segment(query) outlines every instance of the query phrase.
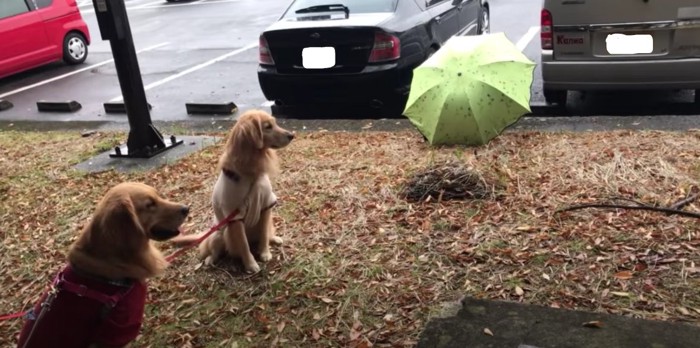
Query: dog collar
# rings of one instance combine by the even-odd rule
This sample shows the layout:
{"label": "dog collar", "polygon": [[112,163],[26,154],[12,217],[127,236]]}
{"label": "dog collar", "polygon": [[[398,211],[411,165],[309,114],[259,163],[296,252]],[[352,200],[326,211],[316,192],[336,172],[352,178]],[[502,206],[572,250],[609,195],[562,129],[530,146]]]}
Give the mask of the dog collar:
{"label": "dog collar", "polygon": [[130,278],[118,279],[110,279],[91,274],[81,270],[72,265],[69,265],[70,269],[76,274],[82,277],[88,278],[102,282],[111,285],[122,287],[130,287],[133,282]]}
{"label": "dog collar", "polygon": [[227,169],[223,168],[222,171],[225,176],[235,182],[237,182],[241,180],[241,176],[237,173],[234,171]]}

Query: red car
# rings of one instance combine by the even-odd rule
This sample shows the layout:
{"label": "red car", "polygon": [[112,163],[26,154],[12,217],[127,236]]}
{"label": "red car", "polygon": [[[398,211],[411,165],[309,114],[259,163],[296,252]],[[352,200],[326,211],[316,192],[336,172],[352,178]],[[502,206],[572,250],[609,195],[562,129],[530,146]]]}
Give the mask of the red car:
{"label": "red car", "polygon": [[90,38],[88,27],[82,17],[75,0],[0,0],[0,57],[0,78],[63,59],[67,64],[79,64],[84,62],[87,57]]}

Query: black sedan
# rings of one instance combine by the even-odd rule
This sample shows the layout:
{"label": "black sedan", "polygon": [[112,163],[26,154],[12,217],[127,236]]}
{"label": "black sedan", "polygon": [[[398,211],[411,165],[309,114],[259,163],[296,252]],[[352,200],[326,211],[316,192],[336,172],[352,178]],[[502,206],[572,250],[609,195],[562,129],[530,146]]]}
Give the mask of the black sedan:
{"label": "black sedan", "polygon": [[399,115],[404,108],[410,87],[413,69],[424,61],[453,35],[476,35],[489,32],[489,3],[485,0],[294,0],[281,17],[260,35],[258,80],[265,97],[279,105],[312,105],[333,103],[367,104],[380,109],[384,115]]}

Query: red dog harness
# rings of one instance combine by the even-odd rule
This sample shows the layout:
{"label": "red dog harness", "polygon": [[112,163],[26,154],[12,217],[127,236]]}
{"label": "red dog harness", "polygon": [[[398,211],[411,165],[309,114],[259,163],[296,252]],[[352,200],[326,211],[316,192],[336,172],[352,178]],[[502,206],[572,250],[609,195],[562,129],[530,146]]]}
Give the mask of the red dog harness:
{"label": "red dog harness", "polygon": [[112,281],[88,276],[68,265],[55,277],[50,290],[44,293],[33,309],[25,315],[26,320],[21,332],[18,344],[20,348],[39,347],[87,347],[93,343],[112,346],[123,346],[135,339],[141,328],[147,292],[146,282],[134,281]]}

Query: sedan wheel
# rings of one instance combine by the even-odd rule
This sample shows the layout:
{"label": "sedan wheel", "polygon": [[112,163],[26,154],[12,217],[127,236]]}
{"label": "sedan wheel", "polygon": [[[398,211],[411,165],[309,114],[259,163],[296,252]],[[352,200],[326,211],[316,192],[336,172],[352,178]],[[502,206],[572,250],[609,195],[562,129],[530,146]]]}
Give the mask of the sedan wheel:
{"label": "sedan wheel", "polygon": [[561,107],[565,107],[567,100],[567,94],[568,94],[567,90],[551,90],[545,88],[543,92],[547,104],[555,104]]}
{"label": "sedan wheel", "polygon": [[88,50],[87,44],[84,38],[80,34],[76,33],[70,33],[64,38],[63,57],[64,61],[69,64],[80,64],[84,62],[87,58]]}
{"label": "sedan wheel", "polygon": [[479,21],[479,34],[489,34],[490,32],[490,21],[489,8],[484,6],[481,10],[481,17]]}

